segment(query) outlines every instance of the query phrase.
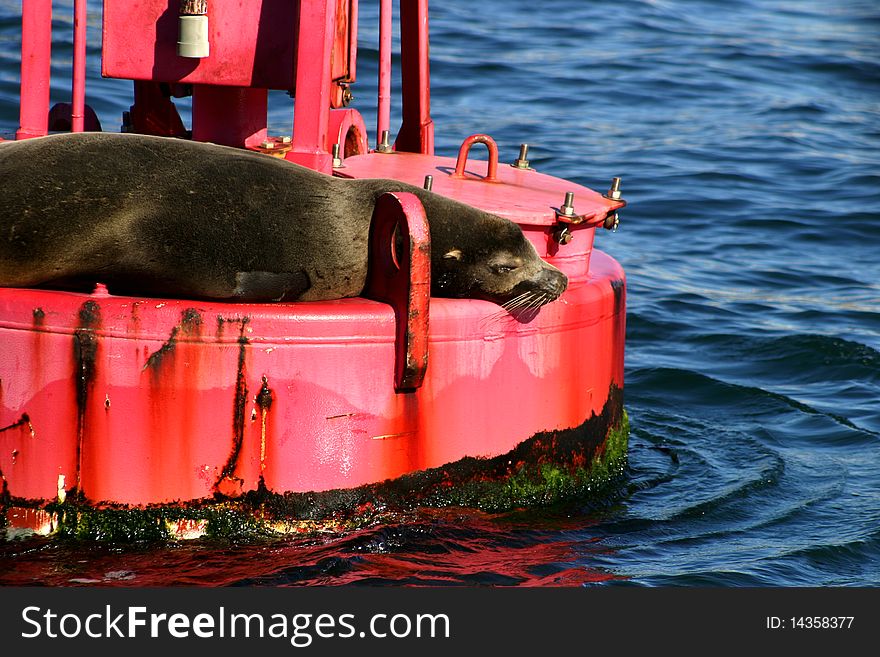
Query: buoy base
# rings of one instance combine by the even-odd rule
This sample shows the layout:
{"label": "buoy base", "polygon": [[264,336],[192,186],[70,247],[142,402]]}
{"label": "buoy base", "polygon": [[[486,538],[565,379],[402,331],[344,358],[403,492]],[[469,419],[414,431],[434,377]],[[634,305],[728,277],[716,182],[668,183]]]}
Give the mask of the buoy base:
{"label": "buoy base", "polygon": [[613,493],[613,485],[620,480],[626,468],[629,427],[620,389],[612,386],[604,410],[574,429],[538,433],[504,455],[487,459],[468,457],[447,465],[356,488],[309,493],[272,494],[263,488],[237,498],[203,500],[199,503],[169,504],[138,508],[81,504],[71,495],[65,501],[36,506],[24,500],[8,500],[3,518],[7,540],[33,534],[94,541],[186,540],[204,537],[236,539],[350,530],[379,521],[396,520],[425,508],[465,507],[495,514],[520,508],[542,506],[578,499],[595,501]]}

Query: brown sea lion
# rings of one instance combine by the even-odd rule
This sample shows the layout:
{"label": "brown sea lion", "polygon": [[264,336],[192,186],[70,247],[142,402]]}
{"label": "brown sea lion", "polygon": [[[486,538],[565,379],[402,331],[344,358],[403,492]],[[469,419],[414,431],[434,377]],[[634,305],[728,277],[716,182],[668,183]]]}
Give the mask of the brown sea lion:
{"label": "brown sea lion", "polygon": [[0,210],[0,287],[86,288],[101,281],[115,294],[239,301],[322,300],[356,296],[363,292],[367,274],[369,229],[375,201],[386,191],[408,191],[417,195],[425,208],[431,235],[432,295],[484,299],[502,304],[520,296],[536,306],[556,299],[568,285],[565,275],[543,261],[515,223],[448,198],[393,180],[336,178],[275,158],[239,149],[177,139],[129,134],[80,133],[56,135],[0,144],[0,179],[3,183]]}

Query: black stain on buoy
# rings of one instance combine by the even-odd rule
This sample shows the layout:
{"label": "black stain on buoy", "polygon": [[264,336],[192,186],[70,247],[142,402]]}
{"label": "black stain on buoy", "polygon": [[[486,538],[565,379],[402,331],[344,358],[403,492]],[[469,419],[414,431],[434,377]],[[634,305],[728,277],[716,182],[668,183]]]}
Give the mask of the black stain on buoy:
{"label": "black stain on buoy", "polygon": [[75,367],[75,374],[76,396],[79,414],[81,419],[84,415],[90,389],[96,373],[96,360],[98,340],[94,330],[100,326],[100,308],[96,302],[87,300],[80,309],[78,327],[75,331],[73,348]]}
{"label": "black stain on buoy", "polygon": [[245,412],[248,392],[245,369],[246,361],[246,350],[248,343],[245,333],[249,320],[248,316],[235,320],[218,320],[218,330],[225,324],[236,321],[240,324],[240,332],[237,341],[239,349],[233,405],[233,439],[232,450],[228,459],[221,472],[220,476],[215,485],[215,490],[225,478],[243,483],[243,481],[234,477],[234,473],[239,459],[243,443],[245,422]]}
{"label": "black stain on buoy", "polygon": [[614,327],[611,334],[611,354],[622,354],[624,346],[625,338],[624,332],[621,328],[624,322],[623,316],[625,312],[626,287],[624,278],[612,279],[610,283],[614,297],[614,316],[621,319],[614,320]]}
{"label": "black stain on buoy", "polygon": [[100,307],[96,302],[88,300],[80,308],[78,318],[78,328],[74,330],[73,349],[74,371],[74,381],[76,392],[77,413],[76,484],[77,490],[81,490],[81,468],[83,443],[85,432],[86,413],[90,392],[93,385],[97,370],[98,337],[96,331],[101,322]]}
{"label": "black stain on buoy", "polygon": [[26,425],[30,425],[30,419],[27,413],[23,413],[19,419],[15,422],[9,425],[4,427],[0,427],[0,433]]}
{"label": "black stain on buoy", "polygon": [[180,334],[193,336],[199,334],[202,323],[202,317],[198,310],[193,308],[189,308],[182,311],[180,323],[174,327],[165,343],[156,351],[149,356],[143,368],[144,370],[149,369],[157,370],[161,365],[166,356],[170,354],[175,348]]}
{"label": "black stain on buoy", "polygon": [[625,292],[625,281],[622,279],[613,279],[610,283],[614,296],[614,308],[615,314],[619,314],[622,308]]}

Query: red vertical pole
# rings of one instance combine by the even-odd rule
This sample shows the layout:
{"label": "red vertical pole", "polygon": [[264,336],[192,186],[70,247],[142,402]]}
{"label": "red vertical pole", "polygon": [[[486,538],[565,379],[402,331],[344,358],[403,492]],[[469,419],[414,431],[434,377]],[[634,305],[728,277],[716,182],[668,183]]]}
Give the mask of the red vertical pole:
{"label": "red vertical pole", "polygon": [[332,157],[328,149],[328,134],[331,82],[331,54],[335,31],[336,2],[323,0],[304,0],[300,2],[297,52],[296,58],[294,126],[291,151],[286,155],[286,159],[313,169],[327,173],[332,172]]}
{"label": "red vertical pole", "polygon": [[72,101],[71,132],[82,132],[84,128],[85,95],[86,61],[86,44],[87,4],[86,0],[74,0],[74,36]]}
{"label": "red vertical pole", "polygon": [[52,12],[52,0],[23,0],[22,7],[21,85],[20,98],[20,126],[16,133],[16,140],[46,135],[48,131],[48,119],[51,64]]}
{"label": "red vertical pole", "polygon": [[430,114],[429,48],[428,33],[428,0],[400,0],[401,42],[402,124],[395,143],[396,150],[429,154],[434,153],[434,135],[433,124]]}
{"label": "red vertical pole", "polygon": [[392,28],[392,0],[380,0],[379,53],[378,104],[377,113],[377,129],[376,144],[381,143],[383,132],[390,129],[391,62]]}
{"label": "red vertical pole", "polygon": [[348,8],[350,25],[351,27],[349,49],[349,76],[352,81],[356,80],[356,70],[358,34],[357,28],[359,19],[358,10],[358,0],[350,0]]}

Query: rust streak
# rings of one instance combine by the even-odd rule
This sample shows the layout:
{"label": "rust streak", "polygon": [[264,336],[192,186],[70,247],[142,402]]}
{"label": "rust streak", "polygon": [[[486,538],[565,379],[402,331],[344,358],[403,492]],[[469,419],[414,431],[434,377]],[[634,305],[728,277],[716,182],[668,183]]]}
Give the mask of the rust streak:
{"label": "rust streak", "polygon": [[349,413],[340,414],[338,415],[328,416],[324,419],[329,420],[338,419],[347,417],[351,417],[357,414],[353,412]]}
{"label": "rust streak", "polygon": [[240,333],[238,339],[239,350],[233,406],[233,441],[232,450],[228,459],[221,471],[218,479],[214,487],[218,488],[224,479],[236,480],[234,474],[243,445],[245,418],[245,411],[247,399],[247,388],[245,376],[246,349],[248,342],[245,332],[249,319],[245,317],[240,320]]}
{"label": "rust streak", "polygon": [[172,330],[167,341],[157,350],[150,355],[144,365],[141,371],[145,371],[148,369],[153,369],[157,368],[167,354],[171,352],[175,347],[179,330],[179,326],[175,326]]}
{"label": "rust streak", "polygon": [[373,440],[383,440],[393,438],[403,437],[415,435],[417,431],[409,431],[405,432],[373,436],[370,438]]}
{"label": "rust streak", "polygon": [[260,467],[261,473],[265,470],[267,418],[269,410],[272,404],[273,400],[271,389],[268,386],[268,380],[266,376],[263,376],[261,389],[255,399],[256,403],[261,407],[261,435],[260,458]]}
{"label": "rust streak", "polygon": [[149,369],[155,369],[159,367],[166,356],[174,350],[178,341],[178,337],[181,331],[187,335],[197,335],[202,324],[202,318],[198,310],[192,308],[188,308],[181,312],[181,322],[172,329],[168,339],[160,348],[149,356],[142,369],[143,372]]}

